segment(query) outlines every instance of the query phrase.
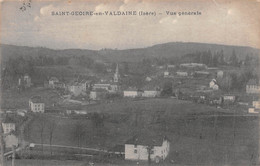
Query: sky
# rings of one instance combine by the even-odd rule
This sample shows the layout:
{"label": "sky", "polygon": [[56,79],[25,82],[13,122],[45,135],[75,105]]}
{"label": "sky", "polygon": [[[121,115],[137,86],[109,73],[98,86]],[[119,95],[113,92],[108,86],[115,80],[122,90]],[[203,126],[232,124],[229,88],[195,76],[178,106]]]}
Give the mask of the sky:
{"label": "sky", "polygon": [[[1,43],[7,44],[38,47],[44,47],[58,49],[78,48],[83,49],[101,49],[106,48],[117,49],[140,48],[168,42],[193,42],[222,44],[247,46],[260,48],[260,0],[160,0],[115,0],[111,1],[107,0],[63,0],[51,1],[21,0],[0,0],[1,4]],[[71,16],[62,16],[52,15],[53,11],[57,12],[62,11],[91,11],[95,12],[114,11],[142,11],[155,12],[157,16]],[[179,16],[177,12],[190,12],[201,12],[201,15],[185,15]],[[31,7],[27,7],[25,11],[20,10],[24,1],[26,6],[30,2]],[[175,11],[177,15],[167,15],[165,11]]]}

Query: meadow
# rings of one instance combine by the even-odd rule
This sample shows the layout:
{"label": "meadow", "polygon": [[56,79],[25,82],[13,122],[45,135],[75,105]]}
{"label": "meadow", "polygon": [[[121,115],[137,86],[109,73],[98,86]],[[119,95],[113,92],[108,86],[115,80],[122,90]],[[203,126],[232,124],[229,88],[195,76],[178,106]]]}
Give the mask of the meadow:
{"label": "meadow", "polygon": [[[116,145],[124,143],[135,134],[147,132],[167,136],[171,142],[170,149],[170,153],[165,163],[172,163],[184,165],[194,164],[201,165],[255,165],[258,159],[258,130],[259,132],[258,116],[254,116],[235,112],[230,112],[201,104],[197,104],[190,102],[173,99],[162,99],[132,100],[120,100],[113,103],[105,103],[97,105],[90,105],[85,108],[89,113],[97,112],[105,116],[104,121],[104,126],[95,126],[92,120],[88,118],[75,118],[55,116],[48,114],[43,115],[44,119],[57,123],[57,125],[54,130],[52,144],[109,149]],[[35,143],[41,143],[39,120],[34,120],[27,131],[27,141]],[[49,131],[48,122],[43,131],[43,143],[49,144]],[[75,130],[82,128],[80,137],[75,138]]]}

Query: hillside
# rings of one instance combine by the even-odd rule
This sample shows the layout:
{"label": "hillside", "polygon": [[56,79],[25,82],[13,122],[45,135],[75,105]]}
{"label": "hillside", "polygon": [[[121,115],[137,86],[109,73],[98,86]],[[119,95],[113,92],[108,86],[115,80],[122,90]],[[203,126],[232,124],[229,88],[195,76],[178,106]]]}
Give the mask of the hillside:
{"label": "hillside", "polygon": [[244,59],[247,54],[255,56],[259,54],[259,49],[249,47],[239,46],[219,45],[215,44],[195,43],[172,42],[168,43],[160,44],[145,48],[130,49],[122,50],[117,50],[107,49],[97,50],[77,49],[73,49],[57,50],[40,47],[36,47],[18,46],[1,44],[2,62],[11,57],[24,56],[38,56],[42,55],[57,56],[67,56],[71,57],[76,56],[81,56],[83,55],[91,58],[97,61],[108,62],[123,62],[125,61],[130,62],[134,62],[142,60],[144,58],[156,57],[167,58],[172,57],[181,56],[192,53],[206,51],[210,50],[212,53],[223,50],[226,57],[232,56],[232,51],[234,50],[240,59]]}

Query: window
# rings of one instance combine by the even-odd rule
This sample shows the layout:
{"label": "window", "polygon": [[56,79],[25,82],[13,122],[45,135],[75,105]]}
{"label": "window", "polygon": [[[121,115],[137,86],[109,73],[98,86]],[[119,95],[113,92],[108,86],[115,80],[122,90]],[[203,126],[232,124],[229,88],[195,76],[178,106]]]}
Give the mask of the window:
{"label": "window", "polygon": [[134,148],[137,148],[137,145],[135,143]]}
{"label": "window", "polygon": [[137,150],[135,148],[134,153],[137,153]]}
{"label": "window", "polygon": [[152,149],[150,154],[154,154],[154,149],[153,151]]}

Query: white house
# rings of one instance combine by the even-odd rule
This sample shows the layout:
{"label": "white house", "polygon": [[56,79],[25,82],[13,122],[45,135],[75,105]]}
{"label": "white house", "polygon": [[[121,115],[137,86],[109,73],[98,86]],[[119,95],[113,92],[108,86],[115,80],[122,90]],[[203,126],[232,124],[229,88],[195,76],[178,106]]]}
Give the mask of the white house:
{"label": "white house", "polygon": [[158,97],[160,95],[160,91],[156,90],[144,90],[142,94],[142,97]]}
{"label": "white house", "polygon": [[12,131],[15,131],[16,127],[15,129],[15,121],[14,123],[11,119],[7,118],[2,122],[2,126],[4,133],[4,134],[9,133]]}
{"label": "white house", "polygon": [[164,73],[164,77],[168,77],[170,75],[169,71],[165,71]]}
{"label": "white house", "polygon": [[137,89],[136,89],[132,88],[134,89],[130,88],[128,89],[123,91],[123,96],[126,97],[130,97],[134,98],[137,97],[141,97],[142,95],[142,91],[141,91]]}
{"label": "white house", "polygon": [[236,99],[236,96],[232,95],[224,95],[223,97],[223,101],[226,102],[230,102],[234,103]]}
{"label": "white house", "polygon": [[108,90],[106,91],[110,90],[111,87],[110,86],[112,85],[108,84],[94,84],[92,88],[94,90],[101,89]]}
{"label": "white house", "polygon": [[159,97],[160,95],[160,91],[157,89],[155,88],[151,88],[147,87],[149,88],[144,88],[143,92],[142,93],[142,97]]}
{"label": "white house", "polygon": [[260,109],[260,102],[258,101],[253,101],[252,104],[254,108],[259,109]]}
{"label": "white house", "polygon": [[255,108],[248,108],[248,113],[252,113],[257,114],[260,112],[255,111]]}
{"label": "white house", "polygon": [[252,79],[250,80],[249,81],[246,86],[246,92],[250,94],[259,94],[260,92],[260,87],[256,80]]}
{"label": "white house", "polygon": [[33,97],[29,99],[29,107],[32,112],[35,112],[44,113],[45,109],[45,105],[41,97],[39,96],[33,96]]}
{"label": "white house", "polygon": [[185,77],[189,75],[188,74],[187,72],[178,71],[175,73],[179,76]]}
{"label": "white house", "polygon": [[160,162],[158,161],[165,160],[169,153],[170,149],[170,143],[166,137],[160,136],[147,136],[147,134],[143,134],[141,135],[135,136],[129,140],[125,143],[125,159],[128,160],[139,160],[148,161],[148,157],[150,152],[150,157],[151,161]]}

